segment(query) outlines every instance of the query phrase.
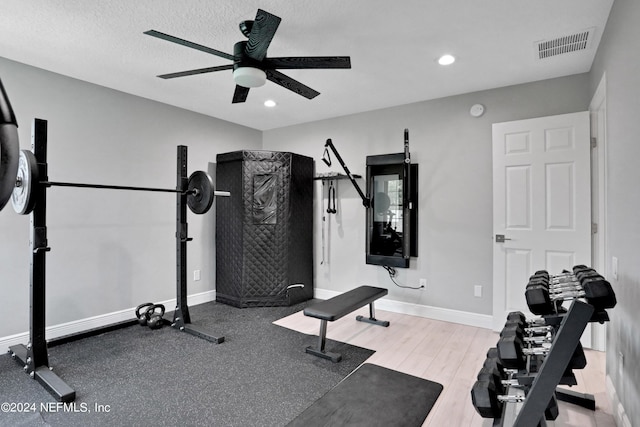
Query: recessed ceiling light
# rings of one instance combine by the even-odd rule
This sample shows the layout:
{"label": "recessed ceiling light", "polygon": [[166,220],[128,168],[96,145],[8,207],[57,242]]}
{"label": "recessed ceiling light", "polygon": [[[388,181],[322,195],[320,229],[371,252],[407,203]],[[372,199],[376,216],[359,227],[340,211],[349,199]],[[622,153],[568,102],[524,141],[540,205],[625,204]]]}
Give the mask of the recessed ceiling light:
{"label": "recessed ceiling light", "polygon": [[264,106],[269,107],[275,107],[277,105],[275,101],[271,100],[267,100],[264,102]]}
{"label": "recessed ceiling light", "polygon": [[449,54],[445,54],[438,59],[438,63],[441,65],[449,65],[455,62],[455,57]]}

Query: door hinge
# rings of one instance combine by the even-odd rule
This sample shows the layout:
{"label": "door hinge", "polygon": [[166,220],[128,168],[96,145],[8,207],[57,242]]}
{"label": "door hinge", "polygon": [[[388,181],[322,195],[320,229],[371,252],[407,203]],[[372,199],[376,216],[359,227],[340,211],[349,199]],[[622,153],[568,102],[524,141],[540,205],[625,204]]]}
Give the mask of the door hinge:
{"label": "door hinge", "polygon": [[598,233],[598,224],[596,223],[592,223],[591,226],[591,230],[592,234],[594,234]]}
{"label": "door hinge", "polygon": [[592,148],[596,148],[597,146],[597,138],[595,137],[591,137],[590,141],[591,147]]}

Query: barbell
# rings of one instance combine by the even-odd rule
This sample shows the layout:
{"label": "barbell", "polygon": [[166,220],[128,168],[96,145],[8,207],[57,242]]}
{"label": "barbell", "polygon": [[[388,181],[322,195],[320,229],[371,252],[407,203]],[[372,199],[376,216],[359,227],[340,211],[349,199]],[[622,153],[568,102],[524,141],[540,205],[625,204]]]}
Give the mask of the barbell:
{"label": "barbell", "polygon": [[209,210],[216,196],[229,196],[230,192],[222,191],[215,191],[213,181],[210,175],[203,171],[197,171],[191,174],[188,180],[188,186],[186,191],[174,189],[113,185],[61,182],[41,181],[39,177],[37,161],[33,153],[28,150],[21,150],[19,154],[18,169],[15,181],[15,186],[11,195],[11,201],[14,209],[17,213],[25,215],[30,213],[35,207],[36,193],[42,186],[49,187],[66,187],[123,190],[178,193],[187,195],[187,205],[194,214],[204,214]]}

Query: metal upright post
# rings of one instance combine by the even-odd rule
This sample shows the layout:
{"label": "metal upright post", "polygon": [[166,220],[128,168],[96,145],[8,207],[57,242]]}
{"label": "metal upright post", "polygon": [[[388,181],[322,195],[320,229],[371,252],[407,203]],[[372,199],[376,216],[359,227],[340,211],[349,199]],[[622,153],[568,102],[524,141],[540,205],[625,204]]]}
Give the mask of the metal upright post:
{"label": "metal upright post", "polygon": [[184,331],[184,325],[191,322],[187,301],[187,283],[186,279],[187,259],[187,242],[192,239],[188,238],[187,207],[186,201],[187,197],[185,193],[188,185],[187,168],[187,147],[182,145],[177,147],[177,190],[181,190],[176,194],[176,239],[177,263],[176,267],[177,293],[177,304],[172,325]]}
{"label": "metal upright post", "polygon": [[177,155],[177,190],[181,190],[177,193],[176,212],[177,210],[176,223],[176,255],[177,262],[176,269],[177,291],[177,298],[172,327],[204,339],[217,343],[221,343],[225,340],[223,336],[216,337],[210,335],[191,324],[191,322],[187,300],[187,243],[193,239],[188,237],[187,208],[187,191],[189,183],[189,179],[187,175],[187,146],[178,146]]}
{"label": "metal upright post", "polygon": [[[48,356],[45,332],[46,282],[46,254],[49,250],[47,238],[46,215],[46,192],[42,186],[34,185],[36,201],[35,207],[30,216],[30,246],[31,252],[30,303],[31,307],[30,332],[30,341],[28,347],[29,357],[31,357],[32,371],[39,366],[48,365]],[[32,134],[32,149],[37,160],[39,180],[47,180],[47,120],[34,119]]]}
{"label": "metal upright post", "polygon": [[23,365],[26,372],[36,380],[59,401],[70,402],[75,399],[75,391],[50,370],[46,337],[46,252],[50,251],[48,245],[46,219],[46,189],[39,182],[47,180],[48,169],[47,162],[47,120],[34,119],[32,130],[32,149],[36,158],[38,169],[38,181],[33,183],[34,196],[36,200],[35,207],[30,216],[30,246],[31,252],[30,273],[30,337],[27,346],[22,345],[12,346],[9,351]]}

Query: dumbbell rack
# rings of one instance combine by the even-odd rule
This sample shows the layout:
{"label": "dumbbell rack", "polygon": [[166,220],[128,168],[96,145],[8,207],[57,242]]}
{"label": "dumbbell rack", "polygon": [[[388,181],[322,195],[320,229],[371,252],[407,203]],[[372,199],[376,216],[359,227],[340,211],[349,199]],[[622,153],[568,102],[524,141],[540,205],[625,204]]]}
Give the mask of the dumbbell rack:
{"label": "dumbbell rack", "polygon": [[[533,321],[527,320],[521,312],[511,312],[496,348],[491,349],[471,393],[474,405],[482,417],[494,419],[493,426],[510,427],[547,426],[546,419],[553,420],[558,416],[557,399],[578,405],[595,411],[595,400],[593,396],[559,388],[558,385],[577,385],[572,369],[582,369],[586,363],[580,339],[589,321],[603,323],[609,319],[606,309],[616,306],[615,293],[608,282],[593,269],[581,265],[573,267],[574,275],[568,272],[552,277],[561,288],[566,284],[570,287],[579,282],[582,289],[578,292],[568,292],[565,296],[573,300],[568,310],[559,305],[547,306],[554,300],[540,291],[545,282],[550,283],[548,273],[543,270],[537,272],[531,277],[525,294],[530,311],[543,316]],[[525,347],[526,340],[517,336],[525,333],[528,324],[528,332],[534,336],[541,328],[549,334],[541,341],[551,345],[545,348]],[[586,302],[574,298],[584,298]],[[531,342],[538,341],[534,337]]]}
{"label": "dumbbell rack", "polygon": [[[564,315],[549,351],[537,372],[533,377],[533,381],[523,402],[516,404],[505,404],[502,418],[495,421],[493,426],[502,426],[533,427],[546,425],[545,412],[548,404],[553,397],[557,387],[560,383],[579,342],[581,335],[594,314],[594,309],[590,304],[575,300]],[[516,387],[509,387],[508,392],[516,391]]]}
{"label": "dumbbell rack", "polygon": [[[19,364],[24,367],[25,372],[35,379],[60,402],[72,402],[76,396],[75,391],[53,372],[49,365],[46,335],[46,253],[52,249],[48,245],[46,219],[46,187],[38,184],[32,193],[36,200],[35,207],[30,216],[31,229],[30,236],[30,244],[32,255],[30,266],[30,318],[29,341],[26,346],[21,344],[9,347],[9,351]],[[179,330],[216,343],[223,343],[224,336],[213,336],[191,324],[187,300],[187,242],[192,240],[188,235],[186,190],[188,186],[187,163],[187,146],[177,146],[177,187],[180,191],[177,195],[176,239],[177,277],[177,304],[171,326]],[[32,149],[37,161],[39,177],[41,181],[48,181],[47,148],[47,120],[34,119],[32,130]],[[99,330],[103,332],[114,328],[108,326]],[[122,326],[128,326],[125,321]]]}

